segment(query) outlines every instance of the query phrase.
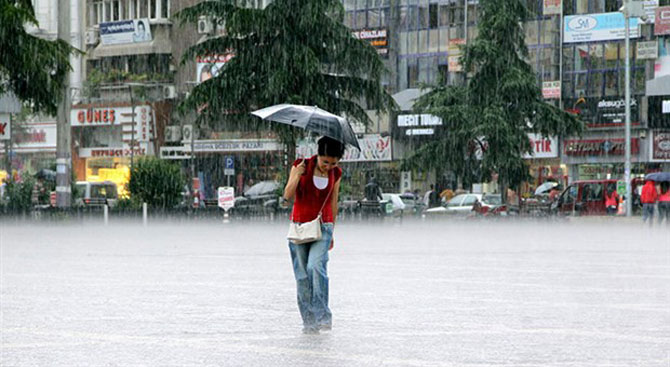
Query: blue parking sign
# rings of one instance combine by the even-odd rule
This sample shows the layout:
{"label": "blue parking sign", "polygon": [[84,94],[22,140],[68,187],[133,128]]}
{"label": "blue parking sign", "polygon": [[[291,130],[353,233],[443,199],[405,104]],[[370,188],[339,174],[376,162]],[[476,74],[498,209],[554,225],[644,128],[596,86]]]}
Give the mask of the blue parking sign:
{"label": "blue parking sign", "polygon": [[228,169],[233,169],[234,171],[234,157],[230,156],[226,156],[225,159],[225,168]]}

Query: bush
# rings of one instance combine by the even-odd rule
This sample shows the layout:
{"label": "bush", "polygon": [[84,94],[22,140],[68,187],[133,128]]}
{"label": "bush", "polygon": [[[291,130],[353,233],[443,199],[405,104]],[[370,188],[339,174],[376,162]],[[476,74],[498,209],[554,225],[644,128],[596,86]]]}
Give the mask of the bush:
{"label": "bush", "polygon": [[143,157],[136,161],[132,168],[128,185],[128,191],[130,192],[131,200],[138,202],[145,202],[152,207],[171,208],[175,207],[181,200],[181,193],[185,184],[185,178],[177,165],[170,162],[153,157]]}
{"label": "bush", "polygon": [[32,208],[32,193],[35,183],[35,179],[26,174],[24,180],[21,182],[16,182],[12,180],[7,182],[5,194],[6,206],[9,210],[18,211],[24,211]]}

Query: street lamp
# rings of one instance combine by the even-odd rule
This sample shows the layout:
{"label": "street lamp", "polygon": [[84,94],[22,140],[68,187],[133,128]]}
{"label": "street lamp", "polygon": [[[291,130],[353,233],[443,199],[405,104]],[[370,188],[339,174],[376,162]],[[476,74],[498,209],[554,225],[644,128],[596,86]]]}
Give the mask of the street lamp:
{"label": "street lamp", "polygon": [[626,205],[625,209],[627,218],[632,216],[631,160],[631,123],[630,100],[630,19],[631,17],[646,18],[642,1],[637,0],[624,0],[624,4],[619,11],[624,14],[625,22],[625,168],[624,178],[626,187],[625,199]]}

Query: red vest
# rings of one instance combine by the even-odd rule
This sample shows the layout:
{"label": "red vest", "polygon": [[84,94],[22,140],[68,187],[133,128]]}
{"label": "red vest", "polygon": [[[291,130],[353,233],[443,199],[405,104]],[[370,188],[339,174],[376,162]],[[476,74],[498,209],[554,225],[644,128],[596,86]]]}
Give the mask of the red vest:
{"label": "red vest", "polygon": [[[329,171],[329,182],[327,187],[322,190],[316,188],[313,181],[313,177],[317,162],[317,157],[316,155],[306,160],[306,169],[298,184],[292,213],[292,221],[300,223],[304,223],[314,220],[318,215],[321,208],[326,200],[322,213],[322,221],[325,223],[333,223],[332,204],[332,192],[333,186],[340,178],[343,172],[339,166]],[[302,160],[296,160],[292,166],[297,166]]]}
{"label": "red vest", "polygon": [[609,194],[605,193],[605,206],[607,207],[614,206],[618,206],[618,195],[616,191],[613,191],[611,195],[607,195]]}

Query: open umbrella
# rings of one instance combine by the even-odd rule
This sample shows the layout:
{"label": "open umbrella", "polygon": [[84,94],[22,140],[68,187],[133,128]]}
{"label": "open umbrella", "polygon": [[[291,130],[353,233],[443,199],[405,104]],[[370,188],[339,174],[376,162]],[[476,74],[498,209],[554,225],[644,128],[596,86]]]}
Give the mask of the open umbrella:
{"label": "open umbrella", "polygon": [[647,174],[645,178],[646,180],[650,180],[656,182],[670,182],[670,172],[656,172],[648,174]]}
{"label": "open umbrella", "polygon": [[321,109],[315,106],[310,106],[286,104],[282,104],[268,107],[252,112],[252,114],[259,117],[264,120],[272,121],[297,127],[320,135],[327,136],[343,143],[348,144],[360,150],[360,148],[354,132],[347,120],[341,117]]}
{"label": "open umbrella", "polygon": [[548,181],[538,186],[534,193],[536,195],[540,195],[545,193],[558,186],[559,184],[556,182]]}

